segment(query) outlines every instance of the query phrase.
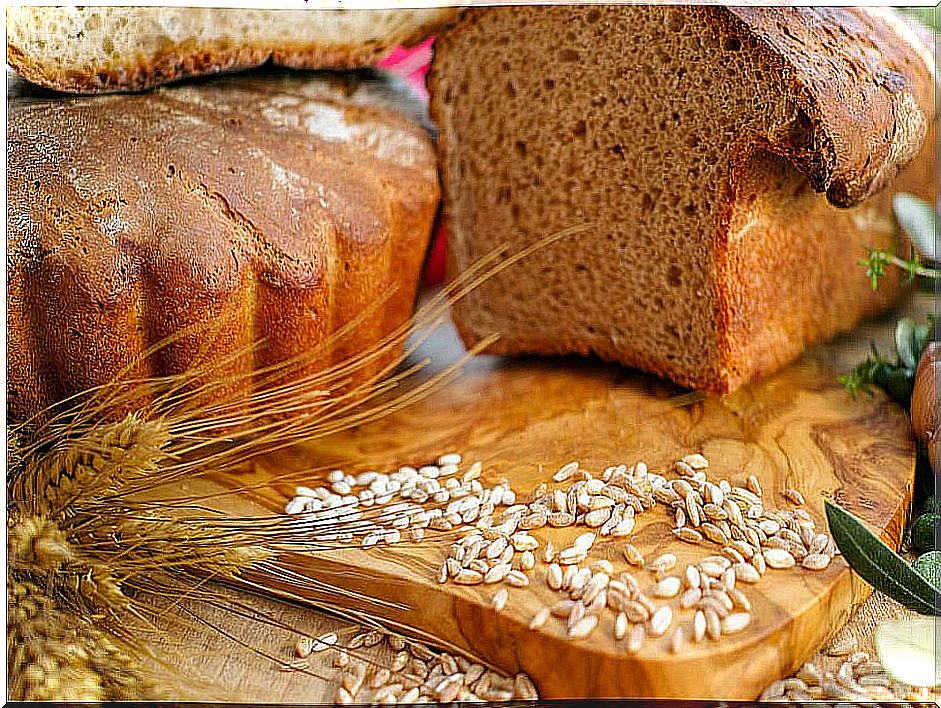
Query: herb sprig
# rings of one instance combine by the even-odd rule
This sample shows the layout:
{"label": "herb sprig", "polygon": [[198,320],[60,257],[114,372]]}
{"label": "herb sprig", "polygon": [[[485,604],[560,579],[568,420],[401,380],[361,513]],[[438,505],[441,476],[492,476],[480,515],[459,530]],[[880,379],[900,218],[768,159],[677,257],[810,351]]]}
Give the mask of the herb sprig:
{"label": "herb sprig", "polygon": [[860,392],[872,394],[873,387],[879,387],[904,407],[908,407],[911,398],[917,364],[928,343],[935,338],[937,321],[933,316],[929,314],[927,323],[919,324],[909,318],[903,318],[898,321],[895,334],[896,355],[894,360],[880,353],[873,342],[870,346],[870,355],[850,372],[839,377],[840,383],[856,397]]}
{"label": "herb sprig", "polygon": [[[873,387],[881,388],[904,407],[908,407],[912,393],[915,372],[919,358],[929,342],[937,338],[936,318],[929,315],[927,323],[919,324],[906,317],[898,321],[895,334],[895,358],[884,355],[872,343],[869,357],[850,372],[839,377],[840,383],[855,396],[861,392],[872,393]],[[878,289],[879,281],[891,267],[900,268],[909,280],[920,277],[941,283],[941,269],[935,265],[941,258],[939,253],[937,213],[927,202],[910,194],[900,193],[893,198],[893,210],[898,226],[909,236],[914,248],[913,257],[906,259],[887,249],[869,249],[867,258],[858,260],[858,264],[866,268],[865,274],[869,278],[874,291]]]}
{"label": "herb sprig", "polygon": [[878,289],[879,279],[885,276],[887,266],[893,266],[903,270],[908,281],[914,280],[915,277],[922,277],[932,279],[941,279],[941,269],[924,265],[917,253],[910,259],[903,259],[884,249],[869,249],[868,257],[857,261],[859,265],[866,267],[866,276],[870,278],[873,292]]}
{"label": "herb sprig", "polygon": [[887,249],[874,248],[868,249],[868,258],[857,260],[858,264],[866,267],[866,275],[870,280],[873,292],[878,289],[879,281],[886,273],[888,267],[896,267],[903,271],[908,280],[920,277],[932,280],[941,280],[941,269],[935,265],[941,258],[939,254],[937,216],[936,211],[925,201],[911,194],[899,193],[893,199],[893,210],[898,225],[910,238],[914,247],[914,252],[911,258],[903,258]]}

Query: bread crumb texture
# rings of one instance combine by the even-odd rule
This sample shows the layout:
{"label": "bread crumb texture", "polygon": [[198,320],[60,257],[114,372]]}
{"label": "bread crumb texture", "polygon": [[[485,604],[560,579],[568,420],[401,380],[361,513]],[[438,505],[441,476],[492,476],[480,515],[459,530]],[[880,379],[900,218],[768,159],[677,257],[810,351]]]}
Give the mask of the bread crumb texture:
{"label": "bread crumb texture", "polygon": [[[455,319],[465,340],[473,343],[494,332],[501,336],[493,351],[505,353],[593,354],[669,377],[682,385],[723,394],[796,358],[803,349],[889,304],[898,291],[890,282],[874,296],[856,263],[867,247],[889,246],[893,230],[885,194],[854,209],[836,209],[807,179],[811,170],[842,170],[834,140],[785,61],[725,8],[600,6],[496,8],[466,12],[458,25],[439,39],[431,73],[432,111],[442,130],[440,145],[452,276],[498,245],[525,246],[544,236],[578,224],[594,224],[589,231],[546,248],[481,287],[456,306]],[[928,149],[905,185],[909,191],[932,193],[933,173]]]}

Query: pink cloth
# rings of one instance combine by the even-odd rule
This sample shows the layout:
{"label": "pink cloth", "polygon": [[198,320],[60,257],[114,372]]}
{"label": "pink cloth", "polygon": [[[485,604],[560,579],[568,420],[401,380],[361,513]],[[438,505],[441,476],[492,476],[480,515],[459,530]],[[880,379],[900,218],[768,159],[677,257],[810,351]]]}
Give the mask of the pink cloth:
{"label": "pink cloth", "polygon": [[379,62],[378,67],[404,78],[425,102],[428,98],[425,82],[425,77],[430,66],[434,37],[429,37],[420,44],[410,48],[396,47],[383,59]]}

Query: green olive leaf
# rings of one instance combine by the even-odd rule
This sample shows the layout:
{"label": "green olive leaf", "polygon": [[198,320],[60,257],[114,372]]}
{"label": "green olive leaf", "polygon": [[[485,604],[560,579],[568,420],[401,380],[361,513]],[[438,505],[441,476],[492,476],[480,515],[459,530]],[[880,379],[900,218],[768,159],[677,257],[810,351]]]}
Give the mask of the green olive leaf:
{"label": "green olive leaf", "polygon": [[938,602],[939,589],[918,573],[902,558],[866,528],[860,520],[842,508],[826,500],[825,508],[831,535],[850,567],[864,580],[875,588],[909,608],[923,615],[940,615],[941,611]]}
{"label": "green olive leaf", "polygon": [[894,196],[893,207],[896,218],[911,240],[916,250],[925,259],[935,262],[940,259],[937,226],[937,215],[932,206],[925,201],[913,195],[905,193],[899,193]]}
{"label": "green olive leaf", "polygon": [[941,664],[937,660],[937,641],[941,639],[937,634],[937,620],[930,618],[911,618],[880,623],[877,627],[874,642],[879,659],[886,671],[897,680],[912,686],[933,686],[941,684]]}
{"label": "green olive leaf", "polygon": [[917,366],[918,357],[920,350],[916,329],[916,323],[911,318],[902,318],[898,320],[895,332],[895,341],[897,353],[902,364],[908,369],[914,370]]}

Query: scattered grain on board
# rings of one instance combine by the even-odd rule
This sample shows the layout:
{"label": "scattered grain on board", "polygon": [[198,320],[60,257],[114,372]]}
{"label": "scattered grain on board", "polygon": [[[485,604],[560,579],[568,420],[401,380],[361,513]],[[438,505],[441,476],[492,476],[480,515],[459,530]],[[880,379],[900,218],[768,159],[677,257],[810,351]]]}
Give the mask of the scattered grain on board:
{"label": "scattered grain on board", "polygon": [[[437,582],[468,586],[499,585],[491,600],[495,610],[512,612],[508,591],[528,587],[532,572],[545,572],[545,584],[573,604],[559,627],[549,607],[539,608],[528,622],[533,630],[559,632],[576,640],[591,635],[605,612],[612,612],[615,639],[624,641],[628,651],[639,651],[648,636],[659,636],[669,631],[681,612],[692,612],[692,624],[672,628],[669,646],[737,632],[749,623],[752,603],[741,587],[762,583],[766,568],[817,571],[827,568],[838,551],[829,536],[816,532],[812,518],[802,509],[767,509],[758,477],[748,474],[740,486],[723,479],[708,478],[715,473],[702,454],[686,455],[672,466],[673,480],[640,462],[634,465],[611,465],[597,478],[576,460],[559,468],[550,482],[541,484],[528,494],[517,493],[507,479],[490,480],[482,462],[465,465],[464,457],[457,452],[440,455],[434,464],[403,466],[388,475],[372,471],[353,476],[334,469],[323,486],[299,486],[284,510],[304,528],[337,530],[335,540],[355,542],[368,549],[404,542],[426,543],[442,531],[451,533],[450,549],[437,571]],[[636,544],[623,540],[634,533],[637,517],[658,506],[675,513],[676,539],[694,545],[716,545],[719,552],[670,575],[677,564],[676,554],[662,551],[649,563]],[[560,550],[544,537],[547,527],[582,529],[582,533]],[[622,563],[650,572],[653,581],[643,594],[640,582],[612,561],[614,553]],[[803,505],[803,496],[790,488],[782,494],[793,504]],[[545,571],[537,570],[537,559],[546,564]],[[404,694],[384,696],[387,702]]]}

